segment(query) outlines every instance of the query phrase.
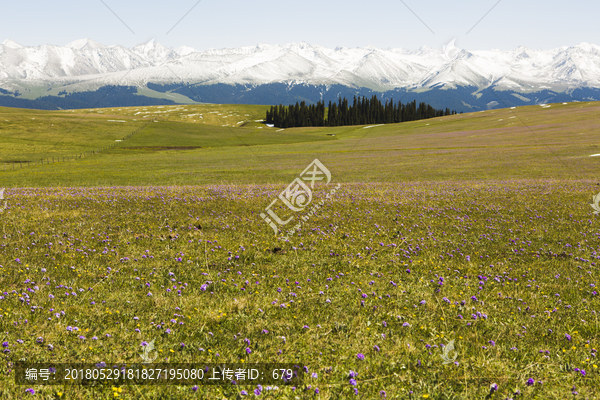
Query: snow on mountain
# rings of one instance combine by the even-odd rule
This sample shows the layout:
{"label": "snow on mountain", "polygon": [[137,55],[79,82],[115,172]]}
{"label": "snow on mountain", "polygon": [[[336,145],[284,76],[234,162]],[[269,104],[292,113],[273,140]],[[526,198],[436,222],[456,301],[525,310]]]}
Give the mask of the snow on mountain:
{"label": "snow on mountain", "polygon": [[89,50],[102,49],[107,47],[103,45],[90,39],[82,39],[71,42],[65,46],[67,47],[76,50]]}
{"label": "snow on mountain", "polygon": [[163,83],[184,81],[194,83],[260,84],[278,82],[357,86],[380,90],[387,90],[400,87],[412,89],[434,87],[454,88],[460,86],[493,87],[525,92],[539,88],[600,87],[600,46],[584,43],[574,46],[548,50],[532,50],[522,46],[512,51],[468,51],[457,48],[454,39],[441,49],[425,46],[417,50],[397,49],[382,49],[372,46],[361,48],[339,47],[332,49],[303,42],[283,45],[261,44],[236,48],[214,49],[200,52],[185,46],[172,49],[152,40],[129,49],[119,45],[107,46],[89,39],[80,39],[63,46],[45,45],[28,48],[8,39],[0,44],[0,85],[22,82],[46,84],[76,84],[88,87],[109,84],[132,85],[144,85],[149,82]]}
{"label": "snow on mountain", "polygon": [[135,53],[145,58],[150,61],[154,64],[160,64],[165,62],[169,60],[178,58],[179,56],[176,52],[171,49],[166,47],[152,39],[149,42],[135,46],[132,50]]}
{"label": "snow on mountain", "polygon": [[64,47],[49,45],[16,48],[12,46],[0,45],[0,79],[35,80],[53,81],[62,77],[74,78],[84,75],[96,75],[138,68],[150,67],[154,64],[131,51],[120,46],[107,47],[91,40],[75,41]]}
{"label": "snow on mountain", "polygon": [[[457,51],[452,51],[454,54],[453,58],[449,60],[442,66],[433,71],[421,81],[419,82],[419,86],[431,87],[435,86],[442,87],[456,88],[458,86],[465,86],[486,87],[491,85],[495,80],[508,75],[512,72],[509,66],[498,63],[493,58],[488,55],[482,55],[478,57],[472,53],[464,50]],[[444,52],[447,58],[448,53]]]}
{"label": "snow on mountain", "polygon": [[180,56],[185,56],[195,52],[197,51],[193,48],[186,46],[181,46],[173,50]]}
{"label": "snow on mountain", "polygon": [[399,86],[405,86],[410,82],[411,76],[416,74],[409,70],[410,64],[401,59],[378,49],[374,49],[359,60],[359,65],[351,71],[356,75],[363,77],[377,85],[390,86],[388,85]]}
{"label": "snow on mountain", "polygon": [[9,39],[6,39],[6,40],[2,42],[2,45],[8,48],[15,49],[23,48],[25,46],[23,46],[16,42]]}
{"label": "snow on mountain", "polygon": [[562,49],[554,56],[550,65],[546,72],[555,80],[574,84],[583,83],[598,83],[598,78],[600,78],[600,47],[585,43],[573,47]]}

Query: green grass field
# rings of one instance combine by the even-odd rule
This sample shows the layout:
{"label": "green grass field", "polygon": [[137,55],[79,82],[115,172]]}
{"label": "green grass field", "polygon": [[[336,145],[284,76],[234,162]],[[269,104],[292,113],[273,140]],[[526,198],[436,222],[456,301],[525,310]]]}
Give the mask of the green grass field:
{"label": "green grass field", "polygon": [[[237,399],[255,397],[278,399],[531,399],[599,398],[600,391],[597,350],[600,345],[597,260],[600,256],[598,219],[589,203],[599,190],[597,170],[599,103],[572,103],[499,110],[376,127],[300,128],[281,130],[260,124],[267,106],[200,105],[49,112],[0,108],[0,187],[6,188],[0,207],[0,349],[4,361],[0,367],[0,399]],[[232,386],[108,384],[95,386],[15,384],[15,363],[20,360],[40,362],[139,363],[145,344],[155,339],[156,363],[293,363],[307,370],[302,384]],[[313,202],[324,205],[284,242],[259,215],[316,157],[331,171],[331,183],[315,185]],[[67,157],[100,149],[77,160],[34,164],[35,159]],[[279,214],[294,216],[293,226],[308,212],[291,213],[280,203],[272,209]],[[341,188],[327,199],[325,194],[340,183]],[[453,340],[456,351],[443,350]]]}
{"label": "green grass field", "polygon": [[[317,158],[335,172],[338,180],[344,182],[372,182],[523,179],[596,179],[598,158],[588,157],[600,151],[597,130],[600,112],[597,103],[553,104],[549,109],[536,106],[491,111],[374,127],[298,128],[280,130],[254,121],[263,119],[267,106],[241,106],[205,105],[124,108],[51,112],[25,110],[1,109],[0,139],[3,145],[0,157],[4,186],[60,186],[137,185],[190,185],[220,183],[243,184],[286,182],[302,166]],[[40,165],[39,159],[54,160],[100,149],[112,145],[117,146],[72,162]],[[139,128],[143,128],[126,141],[117,142]],[[30,167],[38,159],[37,167]]]}

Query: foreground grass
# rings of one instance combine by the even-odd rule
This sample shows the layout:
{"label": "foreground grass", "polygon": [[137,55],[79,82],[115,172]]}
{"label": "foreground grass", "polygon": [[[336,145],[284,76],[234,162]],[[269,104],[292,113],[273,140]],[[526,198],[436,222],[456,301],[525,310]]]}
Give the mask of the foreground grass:
{"label": "foreground grass", "polygon": [[[261,396],[268,398],[392,398],[431,399],[518,398],[570,398],[576,391],[584,398],[596,398],[600,392],[596,354],[598,346],[598,224],[588,205],[591,182],[556,183],[525,181],[486,183],[347,184],[287,244],[276,240],[270,229],[258,216],[282,186],[232,186],[119,188],[7,189],[8,207],[1,216],[0,263],[0,323],[5,361],[0,368],[0,397],[6,400],[27,397],[70,399],[147,398],[239,398],[244,389],[251,393],[258,388],[178,387],[127,386],[99,389],[80,387],[34,387],[34,397],[26,393],[27,386],[14,386],[12,366],[16,360],[71,362],[138,362],[142,342],[154,339],[162,362],[293,362],[307,367],[309,374],[303,387],[262,388]],[[457,362],[443,365],[441,348],[455,339]],[[78,332],[67,331],[68,325],[80,328]],[[351,382],[350,370],[358,374]]]}

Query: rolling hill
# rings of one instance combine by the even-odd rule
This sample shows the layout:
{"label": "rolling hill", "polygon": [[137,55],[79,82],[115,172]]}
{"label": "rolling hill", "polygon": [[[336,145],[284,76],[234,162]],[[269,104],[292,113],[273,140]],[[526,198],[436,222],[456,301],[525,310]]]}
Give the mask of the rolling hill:
{"label": "rolling hill", "polygon": [[[228,183],[252,184],[256,183],[287,182],[316,157],[327,165],[338,182],[372,182],[470,180],[482,181],[516,179],[596,179],[600,148],[596,133],[599,125],[600,103],[588,102],[511,108],[443,117],[399,124],[326,128],[297,128],[282,130],[267,127],[260,122],[267,106],[202,105],[74,110],[53,112],[0,108],[2,151],[0,155],[3,186],[126,185],[182,185]],[[62,162],[62,157],[72,158],[82,154],[83,158]]]}

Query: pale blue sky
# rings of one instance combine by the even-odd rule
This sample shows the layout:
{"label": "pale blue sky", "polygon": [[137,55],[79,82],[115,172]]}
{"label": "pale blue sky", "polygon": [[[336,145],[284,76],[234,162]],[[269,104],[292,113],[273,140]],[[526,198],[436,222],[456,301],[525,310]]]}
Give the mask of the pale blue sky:
{"label": "pale blue sky", "polygon": [[[600,44],[600,31],[597,20],[600,13],[600,1],[570,1],[496,0],[432,1],[402,0],[387,1],[321,0],[282,1],[268,0],[243,1],[239,0],[180,0],[176,1],[134,0],[66,0],[44,1],[36,0],[32,2],[4,2],[1,8],[0,42],[8,38],[28,46],[46,44],[64,45],[74,40],[88,37],[106,45],[119,44],[130,47],[154,38],[159,42],[170,47],[185,45],[201,50],[252,45],[259,43],[280,44],[304,41],[332,48],[337,46],[360,47],[370,44],[381,48],[396,47],[416,49],[424,45],[440,47],[454,38],[458,47],[470,50],[513,49],[521,45],[536,49],[546,49],[586,42]],[[173,27],[187,12],[191,11],[177,26]]]}

